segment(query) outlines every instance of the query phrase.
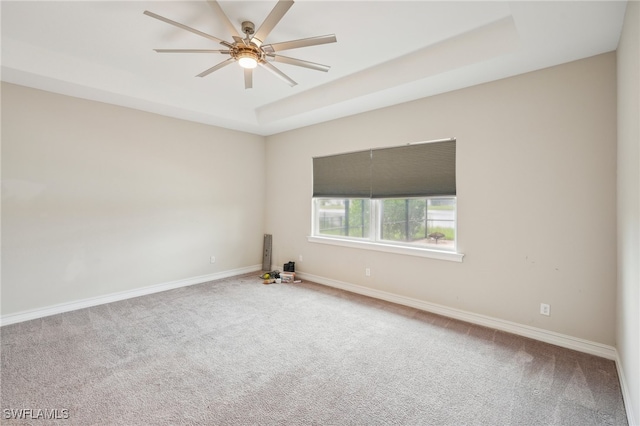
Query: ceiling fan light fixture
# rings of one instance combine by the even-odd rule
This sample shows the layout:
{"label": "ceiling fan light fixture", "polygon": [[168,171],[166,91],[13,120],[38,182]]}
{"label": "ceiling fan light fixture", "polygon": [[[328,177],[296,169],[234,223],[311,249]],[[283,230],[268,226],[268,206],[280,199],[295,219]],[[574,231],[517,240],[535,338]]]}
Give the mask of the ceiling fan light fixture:
{"label": "ceiling fan light fixture", "polygon": [[336,38],[334,34],[295,40],[291,40],[274,44],[262,45],[264,41],[293,4],[295,0],[279,0],[256,32],[254,23],[250,21],[242,21],[241,28],[246,37],[241,37],[234,24],[223,11],[218,0],[208,0],[209,4],[224,22],[231,35],[233,42],[229,42],[146,10],[144,14],[151,17],[216,42],[224,46],[225,50],[203,49],[154,49],[159,53],[221,53],[231,57],[211,67],[197,75],[197,77],[204,77],[234,62],[238,63],[244,70],[245,89],[252,88],[253,72],[250,71],[260,65],[291,86],[296,86],[296,82],[270,63],[273,61],[326,72],[329,70],[329,66],[279,55],[275,52],[336,42]]}
{"label": "ceiling fan light fixture", "polygon": [[258,61],[256,55],[251,52],[242,52],[237,55],[237,60],[239,64],[243,68],[252,69],[257,67]]}

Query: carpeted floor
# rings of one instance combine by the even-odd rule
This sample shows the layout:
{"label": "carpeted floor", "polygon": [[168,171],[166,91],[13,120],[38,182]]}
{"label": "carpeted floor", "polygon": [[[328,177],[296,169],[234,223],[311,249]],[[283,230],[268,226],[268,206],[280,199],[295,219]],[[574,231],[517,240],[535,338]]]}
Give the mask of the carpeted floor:
{"label": "carpeted floor", "polygon": [[[616,369],[612,361],[311,283],[263,285],[254,274],[198,285],[2,327],[1,332],[2,424],[129,425],[311,425],[627,425]],[[22,408],[29,417],[55,415],[68,419],[19,421],[6,419]]]}

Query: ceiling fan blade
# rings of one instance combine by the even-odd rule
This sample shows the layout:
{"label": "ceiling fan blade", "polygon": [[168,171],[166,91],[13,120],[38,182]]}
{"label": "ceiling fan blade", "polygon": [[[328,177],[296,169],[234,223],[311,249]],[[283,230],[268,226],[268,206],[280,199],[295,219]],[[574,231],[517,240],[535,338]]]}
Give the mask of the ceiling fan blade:
{"label": "ceiling fan blade", "polygon": [[261,46],[265,52],[273,52],[286,50],[312,46],[317,45],[336,42],[337,40],[335,34],[319,36],[308,38],[277,43]]}
{"label": "ceiling fan blade", "polygon": [[275,7],[272,10],[260,27],[254,35],[251,41],[257,45],[260,47],[268,35],[274,28],[293,4],[294,0],[279,0]]}
{"label": "ceiling fan blade", "polygon": [[270,63],[265,61],[262,61],[258,63],[260,65],[284,81],[292,87],[296,85],[298,84],[293,80],[287,76]]}
{"label": "ceiling fan blade", "polygon": [[204,77],[210,74],[215,71],[220,69],[227,65],[228,65],[233,62],[235,62],[235,58],[228,58],[228,59],[208,69],[197,75],[197,77]]}
{"label": "ceiling fan blade", "polygon": [[252,79],[253,69],[249,68],[244,68],[244,73],[245,89],[248,89],[252,88]]}
{"label": "ceiling fan blade", "polygon": [[216,53],[229,54],[231,50],[222,50],[200,49],[154,49],[155,52],[160,53]]}
{"label": "ceiling fan blade", "polygon": [[224,45],[228,47],[232,47],[229,43],[216,37],[185,25],[169,19],[161,16],[149,11],[145,10],[144,14],[169,24],[193,33],[202,37],[215,41]]}
{"label": "ceiling fan blade", "polygon": [[236,37],[241,38],[239,33],[233,24],[223,10],[220,5],[216,0],[208,0],[208,3],[217,15],[222,19],[230,34],[235,40]]}
{"label": "ceiling fan blade", "polygon": [[272,54],[267,56],[270,58],[273,58],[273,61],[307,68],[325,72],[329,72],[330,66],[297,59],[279,55]]}

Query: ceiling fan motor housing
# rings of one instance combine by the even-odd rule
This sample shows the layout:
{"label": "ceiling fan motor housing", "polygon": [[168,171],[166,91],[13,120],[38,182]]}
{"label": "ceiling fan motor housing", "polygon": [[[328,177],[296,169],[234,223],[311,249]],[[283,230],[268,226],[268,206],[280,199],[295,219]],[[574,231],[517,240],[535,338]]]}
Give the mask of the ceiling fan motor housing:
{"label": "ceiling fan motor housing", "polygon": [[242,58],[251,58],[256,61],[256,63],[263,61],[265,56],[264,52],[252,43],[245,45],[238,43],[234,47],[231,52],[231,56],[238,60]]}

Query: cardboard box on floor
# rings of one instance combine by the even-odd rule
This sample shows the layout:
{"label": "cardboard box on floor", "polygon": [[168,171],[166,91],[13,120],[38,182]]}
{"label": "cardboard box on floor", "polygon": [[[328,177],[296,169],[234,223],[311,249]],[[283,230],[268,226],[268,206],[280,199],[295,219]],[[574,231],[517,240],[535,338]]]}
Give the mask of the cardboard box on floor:
{"label": "cardboard box on floor", "polygon": [[281,282],[284,283],[293,283],[295,280],[295,273],[293,272],[281,272],[280,274]]}

